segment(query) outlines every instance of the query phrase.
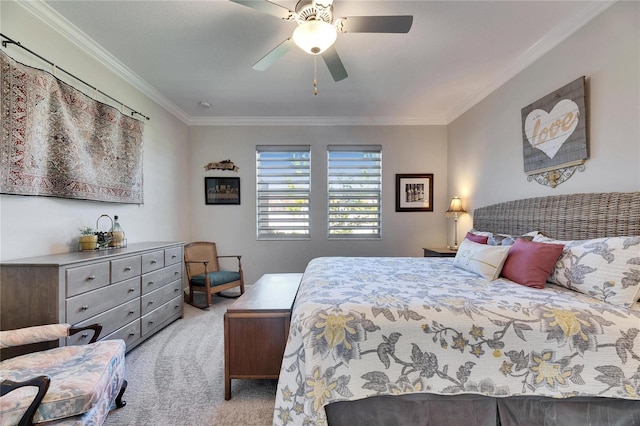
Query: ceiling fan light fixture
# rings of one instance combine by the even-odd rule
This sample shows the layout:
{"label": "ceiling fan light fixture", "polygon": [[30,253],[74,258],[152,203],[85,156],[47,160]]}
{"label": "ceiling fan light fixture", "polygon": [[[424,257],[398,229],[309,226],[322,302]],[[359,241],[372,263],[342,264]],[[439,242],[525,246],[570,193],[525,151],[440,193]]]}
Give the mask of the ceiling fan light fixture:
{"label": "ceiling fan light fixture", "polygon": [[293,31],[292,39],[297,46],[307,53],[314,55],[320,54],[333,45],[337,37],[337,32],[336,27],[324,21],[316,20],[311,20],[301,24]]}

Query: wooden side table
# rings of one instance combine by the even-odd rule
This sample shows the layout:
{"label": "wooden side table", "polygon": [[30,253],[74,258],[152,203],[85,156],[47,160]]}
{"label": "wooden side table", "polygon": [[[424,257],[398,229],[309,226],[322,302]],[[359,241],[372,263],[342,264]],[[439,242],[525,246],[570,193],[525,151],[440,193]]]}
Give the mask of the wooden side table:
{"label": "wooden side table", "polygon": [[442,247],[444,248],[423,248],[424,253],[424,257],[455,257],[457,251],[454,251],[446,247]]}
{"label": "wooden side table", "polygon": [[285,273],[283,274],[265,274],[249,289],[228,308],[224,316],[225,370],[225,401],[231,398],[231,379],[278,379],[288,335],[292,307],[303,273]]}

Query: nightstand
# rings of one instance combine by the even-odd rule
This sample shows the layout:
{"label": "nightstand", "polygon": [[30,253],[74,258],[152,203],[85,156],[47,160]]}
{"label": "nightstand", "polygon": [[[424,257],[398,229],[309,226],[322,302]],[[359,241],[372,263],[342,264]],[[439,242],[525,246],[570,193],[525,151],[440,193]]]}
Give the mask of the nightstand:
{"label": "nightstand", "polygon": [[446,247],[442,247],[444,248],[423,248],[424,253],[424,257],[455,257],[457,251],[454,251]]}

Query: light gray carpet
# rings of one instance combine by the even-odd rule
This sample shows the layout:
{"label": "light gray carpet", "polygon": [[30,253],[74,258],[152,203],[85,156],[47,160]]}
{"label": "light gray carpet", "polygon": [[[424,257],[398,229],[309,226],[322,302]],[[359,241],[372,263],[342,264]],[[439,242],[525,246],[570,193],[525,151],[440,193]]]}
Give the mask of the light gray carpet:
{"label": "light gray carpet", "polygon": [[198,425],[271,425],[277,380],[232,380],[232,400],[224,401],[224,353],[223,314],[234,299],[215,298],[215,305],[206,310],[201,310],[185,304],[184,318],[176,321],[128,353],[126,357],[126,377],[129,384],[124,396],[127,405],[121,409],[112,410],[105,425]]}

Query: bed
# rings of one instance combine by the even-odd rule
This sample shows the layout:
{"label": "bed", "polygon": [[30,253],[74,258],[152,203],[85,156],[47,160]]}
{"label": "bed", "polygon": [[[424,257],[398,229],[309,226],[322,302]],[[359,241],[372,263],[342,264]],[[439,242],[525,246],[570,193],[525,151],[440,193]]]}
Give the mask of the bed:
{"label": "bed", "polygon": [[[274,425],[370,424],[507,425],[547,424],[606,425],[640,425],[640,291],[640,192],[561,195],[520,200],[475,209],[473,229],[480,235],[536,235],[530,245],[546,250],[550,245],[561,244],[561,253],[543,290],[522,285],[505,278],[481,278],[476,270],[460,267],[460,253],[454,258],[369,258],[326,257],[314,259],[307,265],[292,312],[291,325],[277,390],[274,418]],[[582,263],[595,259],[604,262],[599,270]],[[499,252],[498,248],[480,247],[484,251]],[[565,276],[575,279],[567,284],[562,281]],[[471,248],[481,244],[464,242]]]}

